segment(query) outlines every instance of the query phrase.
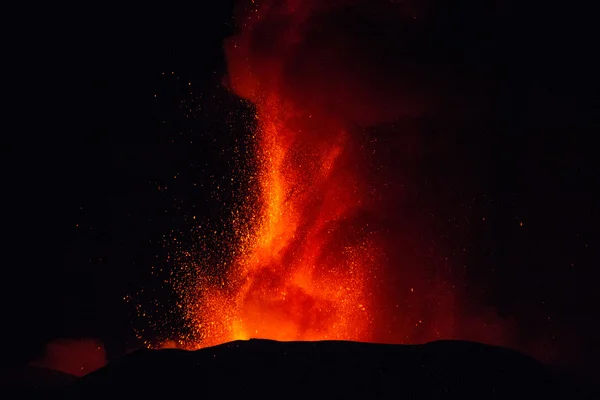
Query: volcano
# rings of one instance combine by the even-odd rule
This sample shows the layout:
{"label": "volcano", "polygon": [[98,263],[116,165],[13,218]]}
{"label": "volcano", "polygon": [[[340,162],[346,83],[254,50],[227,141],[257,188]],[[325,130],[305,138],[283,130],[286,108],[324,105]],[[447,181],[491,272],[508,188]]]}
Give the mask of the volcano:
{"label": "volcano", "polygon": [[471,342],[455,341],[440,341],[419,345],[396,345],[365,343],[346,341],[286,342],[252,339],[247,341],[236,341],[194,351],[174,349],[153,350],[143,349],[116,360],[105,367],[81,378],[67,388],[66,397],[76,399],[103,399],[116,396],[129,398],[154,399],[187,397],[193,394],[203,398],[238,398],[242,396],[256,396],[264,399],[277,398],[403,398],[407,399],[524,398],[550,399],[561,398],[583,398],[590,393],[565,382],[566,374],[557,375],[548,367],[528,356],[508,349]]}

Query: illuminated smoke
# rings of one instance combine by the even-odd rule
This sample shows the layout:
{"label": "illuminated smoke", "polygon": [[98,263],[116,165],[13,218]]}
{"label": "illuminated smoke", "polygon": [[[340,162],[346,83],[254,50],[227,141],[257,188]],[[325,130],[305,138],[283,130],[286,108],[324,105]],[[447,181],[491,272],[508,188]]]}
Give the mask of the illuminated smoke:
{"label": "illuminated smoke", "polygon": [[240,32],[225,43],[229,73],[225,82],[237,95],[255,104],[257,125],[250,152],[239,156],[253,158],[252,165],[240,172],[240,178],[252,182],[229,220],[230,232],[204,230],[200,239],[217,243],[217,255],[202,249],[184,249],[178,257],[184,272],[176,285],[187,325],[168,347],[196,348],[249,337],[289,340],[338,339],[414,343],[437,339],[470,339],[502,344],[508,341],[510,324],[501,324],[489,310],[461,310],[457,278],[439,252],[445,244],[433,239],[427,225],[428,204],[410,204],[405,187],[413,183],[409,170],[417,164],[421,143],[419,135],[400,123],[401,135],[387,140],[398,152],[387,158],[405,157],[405,171],[386,170],[382,164],[382,146],[378,139],[379,126],[415,118],[457,116],[469,112],[479,91],[487,90],[478,75],[441,61],[444,55],[426,50],[411,42],[420,10],[409,2],[392,2],[291,0],[246,2],[240,7],[237,22]]}
{"label": "illuminated smoke", "polygon": [[82,376],[101,368],[107,363],[104,346],[101,342],[95,339],[57,339],[47,344],[43,357],[31,363],[34,366],[42,367],[58,371],[77,376]]}

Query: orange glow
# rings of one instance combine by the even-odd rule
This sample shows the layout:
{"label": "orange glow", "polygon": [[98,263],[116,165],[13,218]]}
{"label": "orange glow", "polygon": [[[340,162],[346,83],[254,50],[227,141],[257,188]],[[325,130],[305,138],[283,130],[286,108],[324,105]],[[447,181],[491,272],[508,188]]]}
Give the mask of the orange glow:
{"label": "orange glow", "polygon": [[357,229],[342,226],[343,220],[357,210],[361,201],[352,170],[344,153],[347,142],[346,132],[332,121],[322,128],[329,131],[311,136],[309,141],[290,126],[302,124],[302,118],[310,118],[283,106],[275,92],[264,101],[258,104],[259,127],[258,132],[258,202],[249,206],[256,208],[254,224],[236,227],[239,244],[235,252],[238,256],[223,282],[216,284],[204,281],[198,298],[191,300],[200,303],[199,308],[191,307],[190,319],[197,328],[200,340],[191,347],[207,346],[238,339],[256,337],[280,340],[308,340],[331,339],[368,340],[370,316],[368,290],[365,279],[373,266],[373,247],[365,237],[356,239]]}
{"label": "orange glow", "polygon": [[[497,344],[509,344],[514,325],[499,319],[486,307],[463,309],[462,278],[455,275],[448,256],[454,249],[444,249],[444,239],[436,237],[429,225],[434,211],[422,202],[424,195],[405,189],[412,176],[398,167],[380,168],[378,157],[385,158],[386,145],[366,133],[368,128],[393,121],[405,115],[419,116],[420,98],[412,88],[410,75],[397,86],[390,86],[365,64],[370,45],[358,41],[355,50],[349,38],[336,36],[339,29],[331,29],[321,36],[322,16],[336,4],[313,0],[292,0],[277,2],[265,0],[248,5],[238,17],[239,34],[225,42],[228,71],[226,85],[237,95],[255,105],[257,125],[250,150],[243,156],[252,157],[251,168],[241,168],[241,179],[251,182],[243,203],[234,208],[231,220],[225,221],[226,233],[205,229],[198,253],[191,257],[186,250],[180,262],[183,272],[175,284],[186,326],[168,326],[169,345],[193,349],[240,339],[262,338],[286,341],[331,339],[399,343],[420,343],[438,339],[465,339]],[[388,138],[389,157],[401,159],[403,168],[417,167],[420,142],[417,135],[403,133]]]}
{"label": "orange glow", "polygon": [[[255,186],[242,208],[249,218],[234,219],[234,239],[223,244],[233,256],[231,262],[213,275],[200,273],[191,278],[193,289],[182,288],[187,320],[192,329],[181,347],[192,348],[204,347],[238,339],[265,338],[285,341],[335,339],[366,341],[371,339],[372,301],[368,280],[376,265],[379,250],[374,244],[374,237],[364,224],[356,223],[355,216],[368,202],[369,191],[365,189],[359,174],[361,166],[357,159],[357,152],[343,119],[330,112],[308,108],[289,91],[281,70],[280,55],[248,58],[251,54],[253,30],[262,13],[267,12],[271,4],[267,1],[249,7],[240,21],[241,34],[226,42],[229,86],[241,97],[255,104],[257,124],[254,151],[249,155],[256,158]],[[297,24],[291,24],[290,35],[277,45],[294,44]],[[292,12],[301,20],[305,13],[290,1],[285,13]]]}
{"label": "orange glow", "polygon": [[107,363],[104,346],[101,342],[95,339],[58,339],[47,343],[43,357],[30,363],[32,366],[41,367],[59,371],[76,376],[82,376],[101,368]]}

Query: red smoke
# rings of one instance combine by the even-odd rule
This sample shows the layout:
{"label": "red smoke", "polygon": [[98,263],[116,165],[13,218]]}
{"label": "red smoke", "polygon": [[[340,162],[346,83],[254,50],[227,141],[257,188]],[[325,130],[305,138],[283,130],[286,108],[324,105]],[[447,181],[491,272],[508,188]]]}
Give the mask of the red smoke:
{"label": "red smoke", "polygon": [[82,376],[101,368],[107,363],[106,356],[103,344],[99,341],[94,339],[57,339],[47,344],[43,357],[33,362],[32,365],[59,371],[76,376]]}
{"label": "red smoke", "polygon": [[482,71],[471,73],[465,65],[453,65],[444,54],[431,42],[431,47],[423,46],[423,36],[427,35],[421,23],[417,24],[415,18],[420,12],[417,6],[406,2],[352,0],[323,2],[314,0],[296,1],[266,1],[244,2],[240,7],[238,22],[241,32],[226,44],[230,84],[239,96],[255,101],[273,91],[307,112],[324,114],[363,126],[367,126],[396,121],[400,118],[440,115],[449,116],[466,111],[468,99],[483,91]]}

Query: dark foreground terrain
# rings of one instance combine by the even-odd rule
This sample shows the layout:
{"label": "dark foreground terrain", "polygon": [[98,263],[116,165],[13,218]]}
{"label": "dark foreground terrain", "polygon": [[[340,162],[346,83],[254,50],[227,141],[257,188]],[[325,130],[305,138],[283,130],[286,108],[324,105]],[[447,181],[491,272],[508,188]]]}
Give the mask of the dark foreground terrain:
{"label": "dark foreground terrain", "polygon": [[570,377],[567,372],[557,372],[524,355],[506,349],[468,342],[442,341],[413,346],[331,341],[315,342],[280,342],[263,340],[233,342],[192,352],[177,350],[140,350],[122,358],[97,371],[77,380],[69,379],[62,375],[54,375],[32,370],[28,379],[11,379],[3,384],[0,398],[21,398],[35,396],[42,398],[93,399],[127,398],[131,399],[206,398],[314,399],[355,398],[442,399],[564,399],[595,398],[589,385],[582,383],[583,379]]}

